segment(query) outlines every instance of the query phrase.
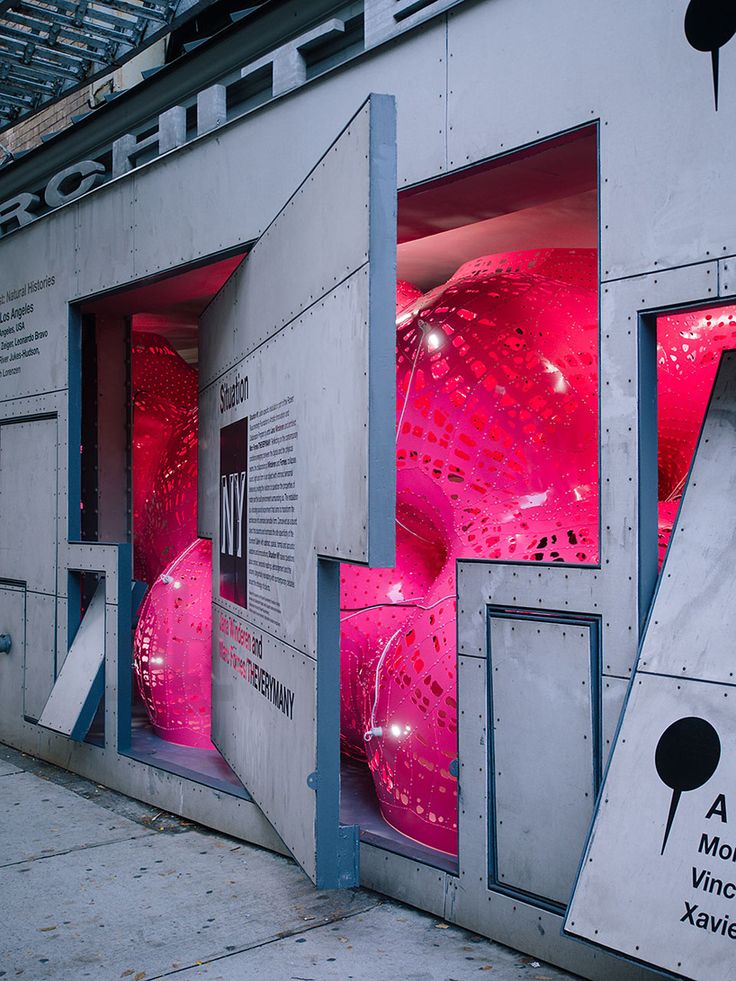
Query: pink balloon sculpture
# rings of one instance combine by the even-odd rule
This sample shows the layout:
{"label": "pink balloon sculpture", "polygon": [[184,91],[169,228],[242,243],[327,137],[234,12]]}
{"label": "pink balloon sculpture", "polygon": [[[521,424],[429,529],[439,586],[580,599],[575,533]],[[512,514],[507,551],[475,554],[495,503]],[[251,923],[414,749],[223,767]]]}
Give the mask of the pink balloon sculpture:
{"label": "pink balloon sculpture", "polygon": [[548,250],[483,257],[463,265],[447,283],[423,296],[408,284],[399,284],[397,327],[397,564],[391,571],[342,567],[342,745],[347,754],[368,760],[384,819],[404,834],[449,854],[457,851],[457,783],[449,768],[457,753],[455,562],[460,558],[592,563],[598,558],[597,391],[597,262],[594,250]]}
{"label": "pink balloon sculpture", "polygon": [[[598,561],[597,264],[593,250],[545,250],[483,257],[463,265],[448,282],[425,295],[407,282],[397,285],[397,559],[394,569],[372,570],[342,566],[342,744],[344,753],[368,762],[384,818],[405,835],[452,855],[457,850],[457,791],[451,765],[457,754],[455,561],[460,558],[589,563]],[[135,334],[133,358],[134,398],[134,497],[136,574],[154,582],[145,599],[136,633],[134,662],[139,688],[156,731],[166,740],[210,749],[211,545],[196,538],[197,375],[162,338]],[[660,557],[664,554],[722,348],[736,347],[736,307],[658,318]]]}
{"label": "pink balloon sculpture", "polygon": [[185,362],[164,338],[154,334],[134,332],[132,355],[133,410],[133,528],[135,577],[151,584],[142,607],[134,639],[134,668],[138,689],[156,733],[169,742],[214,750],[210,740],[211,588],[211,542],[197,538],[197,435],[198,425],[197,370]]}
{"label": "pink balloon sculpture", "polygon": [[139,689],[155,731],[161,738],[177,744],[205,749],[214,749],[210,740],[211,704],[211,541],[196,538],[157,578],[144,598],[134,639],[134,667]]}
{"label": "pink balloon sculpture", "polygon": [[162,336],[134,331],[132,353],[133,451],[133,501],[134,573],[136,578],[150,583],[197,536],[197,398],[198,378],[197,369],[186,363]]}
{"label": "pink balloon sculpture", "polygon": [[[342,743],[345,754],[368,761],[384,818],[403,833],[445,853],[457,852],[457,786],[449,765],[457,754],[456,721],[455,560],[461,558],[590,563],[598,559],[596,255],[593,251],[550,250],[480,258],[461,267],[448,283],[424,296],[409,283],[397,284],[397,563],[392,570],[366,570],[344,566],[342,580]],[[658,325],[660,562],[667,544],[722,348],[736,346],[736,307],[660,318]]]}
{"label": "pink balloon sculpture", "polygon": [[657,322],[658,442],[659,505],[659,560],[661,566],[705,413],[722,351],[736,346],[736,306],[718,308],[659,317]]}

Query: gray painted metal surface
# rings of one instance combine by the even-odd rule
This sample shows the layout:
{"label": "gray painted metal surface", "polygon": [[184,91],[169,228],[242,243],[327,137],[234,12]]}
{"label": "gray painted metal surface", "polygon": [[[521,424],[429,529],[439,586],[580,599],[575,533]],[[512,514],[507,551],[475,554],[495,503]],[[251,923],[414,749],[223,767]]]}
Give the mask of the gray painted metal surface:
{"label": "gray painted metal surface", "polygon": [[489,662],[491,729],[493,824],[491,831],[494,859],[491,873],[497,885],[564,905],[571,893],[574,869],[583,845],[595,798],[597,770],[594,702],[596,679],[593,674],[591,624],[506,617],[501,611],[489,613]]}
{"label": "gray painted metal surface", "polygon": [[[460,922],[524,946],[542,957],[589,977],[646,977],[646,969],[610,959],[604,952],[599,960],[581,945],[571,946],[559,935],[563,918],[530,902],[529,906],[492,890],[474,869],[490,867],[489,845],[479,837],[478,826],[490,826],[492,813],[484,780],[488,778],[484,731],[490,726],[484,682],[487,635],[484,625],[488,606],[600,617],[602,724],[607,745],[616,727],[621,700],[636,659],[641,616],[646,613],[647,594],[639,595],[640,543],[640,493],[656,494],[656,487],[638,488],[639,453],[656,453],[656,446],[640,446],[636,438],[639,422],[638,387],[653,384],[654,379],[638,376],[639,317],[648,311],[688,304],[694,297],[713,298],[716,287],[716,263],[707,263],[601,285],[601,357],[598,376],[601,393],[601,567],[529,566],[499,563],[459,562],[458,567],[459,734],[460,782],[460,880],[454,907]],[[578,862],[570,853],[558,866],[557,874],[573,881]],[[558,775],[566,794],[581,778],[561,764]],[[549,645],[548,658],[562,658],[561,648]],[[542,924],[545,936],[533,937],[536,921]],[[557,706],[563,717],[568,707],[562,701]],[[656,528],[646,529],[655,542]],[[570,688],[561,694],[571,698]]]}
{"label": "gray painted metal surface", "polygon": [[[55,509],[49,506],[56,496],[57,425],[55,418],[0,426],[0,520],[3,530],[0,546],[0,567],[8,569],[18,564],[18,549],[23,548],[22,561],[25,581],[29,590],[53,596],[55,592],[56,574],[57,523]],[[38,509],[28,508],[29,498],[45,496],[44,507]]]}
{"label": "gray painted metal surface", "polygon": [[[17,692],[15,704],[25,716],[34,719],[39,717],[54,683],[56,668],[56,581],[58,516],[54,507],[57,491],[58,424],[56,417],[0,424],[0,525],[3,530],[0,539],[0,568],[8,578],[25,580],[23,622],[11,633],[13,644],[5,665],[9,677],[14,679],[11,689]],[[13,603],[13,594],[7,593],[7,600]],[[16,688],[15,677],[20,679],[20,687]]]}
{"label": "gray painted metal surface", "polygon": [[106,643],[106,616],[105,583],[104,577],[99,583],[87,608],[47,701],[37,722],[44,727],[78,740],[85,738],[99,703],[103,689],[103,677]]}
{"label": "gray painted metal surface", "polygon": [[602,722],[602,763],[604,770],[609,758],[628,687],[628,680],[607,676],[602,680],[602,696],[601,700]]}
{"label": "gray painted metal surface", "polygon": [[[1,401],[65,390],[68,384],[67,367],[67,315],[66,304],[70,294],[63,295],[70,284],[76,250],[76,222],[74,213],[68,209],[62,209],[53,235],[41,230],[32,243],[26,242],[22,249],[7,249],[2,262],[4,281],[2,311],[7,319],[3,328],[3,341],[13,345],[0,353],[0,369],[2,376]],[[31,246],[30,260],[24,249]],[[45,283],[43,287],[35,288],[39,283]],[[29,284],[34,285],[29,293]]]}
{"label": "gray painted metal surface", "polygon": [[736,777],[732,636],[733,582],[730,571],[736,533],[728,508],[736,487],[736,352],[726,351],[723,356],[646,629],[637,666],[565,926],[569,932],[682,976],[723,981],[731,977],[736,926],[731,929],[734,845],[729,830],[727,803]]}
{"label": "gray painted metal surface", "polygon": [[736,529],[728,511],[736,486],[736,474],[730,465],[733,457],[732,441],[736,418],[736,354],[726,351],[722,357],[721,366],[672,538],[665,568],[659,583],[637,668],[639,672],[732,685],[736,676],[736,664],[728,653],[733,645],[733,626],[729,614],[733,605],[734,587],[730,571],[736,536]]}
{"label": "gray painted metal surface", "polygon": [[[733,140],[736,100],[723,92],[717,114],[713,109],[712,77],[707,57],[690,48],[683,30],[684,4],[674,0],[651,6],[627,2],[594,9],[584,0],[558,0],[540,5],[530,0],[494,0],[481,15],[473,5],[460,6],[448,16],[448,114],[452,127],[448,134],[448,163],[452,169],[594,119],[601,119],[601,275],[606,280],[732,254],[736,248],[727,214],[734,203],[736,184],[720,162],[712,171],[708,148],[716,142],[724,155]],[[714,208],[706,173],[717,183],[722,209]],[[535,51],[534,65],[518,54]],[[630,153],[632,138],[638,143],[636,156]],[[489,103],[488,91],[497,93]]]}
{"label": "gray painted metal surface", "polygon": [[[213,669],[213,707],[212,726],[213,740],[225,759],[238,775],[306,873],[315,881],[318,875],[316,829],[317,789],[308,784],[308,779],[316,770],[316,667],[313,659],[264,633],[259,669],[267,672],[288,689],[287,697],[293,702],[288,715],[262,695],[243,675],[236,674],[230,662],[225,667],[215,659]],[[215,606],[215,616],[222,616],[220,606]],[[331,830],[334,838],[337,833],[336,826]],[[226,641],[220,635],[219,644]]]}
{"label": "gray painted metal surface", "polygon": [[[637,672],[627,705],[578,881],[564,927],[571,934],[665,969],[671,977],[727,981],[732,978],[734,930],[728,933],[732,917],[733,845],[732,824],[724,823],[719,813],[706,817],[721,793],[730,804],[736,773],[734,762],[733,687]],[[707,719],[722,739],[722,753],[716,774],[700,787],[681,795],[663,854],[661,849],[674,792],[659,777],[654,761],[659,741],[669,726],[683,718]]]}
{"label": "gray painted metal surface", "polygon": [[[368,556],[367,512],[368,504],[368,442],[365,421],[368,403],[367,357],[368,271],[362,267],[258,349],[254,357],[242,361],[214,383],[218,391],[235,383],[236,374],[249,377],[249,403],[220,415],[219,405],[215,408],[224,425],[249,412],[251,454],[248,495],[251,504],[248,531],[251,551],[256,548],[254,540],[272,531],[262,516],[264,500],[273,488],[261,478],[273,455],[255,452],[259,438],[269,439],[272,418],[283,415],[275,425],[291,427],[294,463],[285,468],[290,474],[279,483],[291,485],[286,493],[298,495],[295,501],[285,497],[281,504],[296,520],[289,519],[288,529],[293,533],[284,543],[293,545],[292,571],[275,576],[270,566],[263,568],[264,558],[253,552],[249,570],[248,621],[311,656],[316,656],[317,555],[367,562]],[[227,331],[222,305],[215,301],[203,319],[205,335],[220,326]],[[330,388],[342,410],[339,414],[325,411],[316,394],[324,387]],[[219,468],[209,456],[201,462],[215,488]],[[221,547],[213,549],[214,582],[219,583]],[[236,605],[220,599],[220,606],[234,613],[243,613]],[[241,303],[233,304],[228,319],[240,316]],[[329,486],[335,496],[323,494]],[[254,429],[264,419],[261,430]]]}
{"label": "gray painted metal surface", "polygon": [[365,7],[365,45],[369,48],[389,40],[406,31],[416,27],[428,18],[435,16],[457,5],[461,0],[367,0]]}
{"label": "gray painted metal surface", "polygon": [[[173,151],[21,230],[0,243],[1,290],[56,275],[55,284],[35,294],[32,330],[50,330],[20,376],[2,376],[1,419],[27,420],[43,413],[58,417],[58,493],[57,648],[66,651],[66,575],[88,547],[92,566],[115,572],[103,547],[67,545],[68,302],[227,251],[238,250],[258,237],[301,177],[305,162],[316,159],[333,136],[337,125],[373,89],[389,90],[398,97],[399,186],[425,181],[574,126],[599,119],[601,184],[601,563],[600,568],[547,568],[464,562],[459,564],[460,791],[460,869],[457,878],[367,845],[363,849],[363,881],[428,908],[445,910],[450,918],[594,978],[641,977],[646,972],[559,937],[559,915],[489,889],[487,761],[487,606],[494,605],[591,615],[601,618],[602,726],[610,741],[624,688],[631,673],[649,595],[639,584],[653,578],[642,557],[652,552],[641,531],[641,471],[652,446],[639,446],[639,317],[652,311],[733,296],[733,146],[736,105],[724,76],[719,113],[714,114],[708,59],[689,48],[682,34],[682,5],[672,0],[653,7],[625,0],[592,16],[589,4],[557,0],[540,6],[530,0],[495,0],[464,5],[329,75],[310,81],[267,107]],[[75,744],[22,721],[20,702],[23,662],[15,648],[0,658],[0,732],[14,744],[243,837],[284,848],[255,806],[117,755],[116,658],[106,659],[107,750]],[[26,551],[21,546],[0,569],[2,579],[26,582]],[[216,500],[204,499],[203,532],[217,533]],[[4,609],[14,618],[21,600],[13,590],[0,590]],[[216,392],[202,399],[202,417],[215,413]],[[31,491],[25,508],[47,521]],[[203,428],[203,442],[217,439],[217,430]],[[108,644],[116,643],[112,617]]]}
{"label": "gray painted metal surface", "polygon": [[[459,732],[460,787],[459,832],[460,876],[446,876],[444,903],[447,917],[485,934],[504,938],[504,942],[587,977],[616,981],[649,977],[647,971],[613,958],[604,952],[573,943],[561,936],[562,917],[545,903],[508,894],[489,884],[488,871],[492,863],[491,846],[492,811],[489,796],[488,748],[487,738],[490,727],[487,714],[489,701],[487,664],[485,658],[460,656],[458,663],[458,686],[461,709]],[[397,881],[405,865],[396,861],[392,874],[384,872],[384,882]],[[574,877],[576,864],[563,868],[558,862],[557,874]],[[578,781],[567,771],[560,769],[558,775],[561,782]]]}
{"label": "gray painted metal surface", "polygon": [[[199,469],[210,478],[208,527],[216,527],[213,552],[214,640],[213,665],[213,740],[310,877],[326,886],[355,884],[343,866],[356,867],[355,858],[337,855],[335,879],[327,870],[327,852],[338,848],[338,753],[322,758],[319,742],[326,737],[336,748],[339,728],[338,678],[317,698],[319,659],[338,664],[339,638],[325,645],[319,630],[318,557],[376,564],[393,561],[393,536],[380,527],[393,528],[393,313],[379,298],[393,294],[395,242],[394,106],[390,97],[372,96],[322,157],[205,312],[202,321],[202,415],[209,413]],[[223,446],[215,435],[248,418],[245,507],[247,530],[238,528],[238,551],[246,551],[247,598],[235,602],[221,589],[223,556],[233,554],[230,502],[219,491]],[[370,407],[372,393],[387,403],[379,432]],[[334,799],[325,825],[320,818],[320,800]],[[216,500],[224,518],[216,524],[211,510]],[[329,615],[337,618],[337,597]]]}
{"label": "gray painted metal surface", "polygon": [[0,656],[0,691],[12,692],[16,703],[23,700],[23,668],[25,656],[26,610],[26,592],[24,587],[0,583],[0,630],[12,638],[11,651]]}
{"label": "gray painted metal surface", "polygon": [[[23,703],[22,708],[24,716],[30,720],[37,720],[41,714],[54,684],[56,673],[61,661],[57,656],[56,636],[58,599],[53,595],[27,591],[25,595],[25,640],[23,662]],[[11,651],[16,657],[18,651]]]}

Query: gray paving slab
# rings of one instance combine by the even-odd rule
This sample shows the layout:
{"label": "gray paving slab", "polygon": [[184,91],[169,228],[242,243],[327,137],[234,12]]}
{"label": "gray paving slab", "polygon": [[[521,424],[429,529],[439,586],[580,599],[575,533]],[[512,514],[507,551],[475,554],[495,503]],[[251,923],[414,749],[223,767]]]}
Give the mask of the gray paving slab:
{"label": "gray paving slab", "polygon": [[61,981],[151,978],[317,926],[371,908],[379,899],[366,891],[318,892],[291,860],[218,836],[191,831],[178,834],[156,834],[0,869],[0,893],[12,914],[3,924],[1,968],[11,977],[22,975],[40,981]]}
{"label": "gray paving slab", "polygon": [[486,977],[501,981],[564,981],[572,976],[501,945],[491,942],[390,901],[386,901],[375,908],[334,925],[326,926],[255,949],[180,971],[170,976],[171,981],[241,981],[254,978],[283,981],[480,981]]}
{"label": "gray paving slab", "polygon": [[21,772],[0,780],[0,826],[3,830],[0,836],[0,867],[66,852],[70,850],[152,834],[151,830],[84,799],[55,783],[27,772]]}
{"label": "gray paving slab", "polygon": [[0,978],[40,981],[113,981],[151,981],[161,978],[183,981],[464,981],[488,976],[500,981],[563,981],[573,976],[365,890],[327,893],[316,891],[296,865],[288,859],[202,829],[56,767],[0,745],[0,860],[11,854],[13,863],[0,868]]}
{"label": "gray paving slab", "polygon": [[167,812],[162,812],[160,808],[136,800],[87,779],[79,775],[16,750],[6,744],[0,743],[0,765],[8,764],[57,784],[83,798],[88,799],[114,813],[146,826],[150,830],[154,828],[158,831],[176,832],[188,830],[193,823]]}

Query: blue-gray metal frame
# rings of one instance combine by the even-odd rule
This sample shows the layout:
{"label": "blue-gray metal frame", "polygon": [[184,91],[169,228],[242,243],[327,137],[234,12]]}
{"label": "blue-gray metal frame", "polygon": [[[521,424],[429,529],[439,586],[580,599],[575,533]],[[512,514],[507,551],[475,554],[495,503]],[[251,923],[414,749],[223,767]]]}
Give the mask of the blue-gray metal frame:
{"label": "blue-gray metal frame", "polygon": [[658,497],[657,358],[656,315],[638,315],[638,373],[639,417],[638,440],[639,462],[638,484],[639,490],[639,621],[642,628],[653,597],[658,577]]}
{"label": "blue-gray metal frame", "polygon": [[565,907],[535,894],[501,883],[498,873],[498,858],[496,836],[496,779],[493,698],[491,623],[493,619],[507,619],[579,626],[587,629],[589,633],[592,723],[592,756],[595,796],[599,794],[602,781],[602,687],[601,616],[592,614],[582,614],[558,611],[545,611],[488,605],[486,612],[487,653],[488,741],[487,745],[488,763],[487,769],[489,806],[488,811],[488,887],[495,891],[533,904],[554,913],[563,913]]}
{"label": "blue-gray metal frame", "polygon": [[309,776],[319,781],[316,805],[317,888],[338,888],[358,886],[360,882],[359,871],[359,826],[340,825],[340,563],[321,558],[318,562],[317,593],[317,716],[316,720],[317,760],[317,772]]}

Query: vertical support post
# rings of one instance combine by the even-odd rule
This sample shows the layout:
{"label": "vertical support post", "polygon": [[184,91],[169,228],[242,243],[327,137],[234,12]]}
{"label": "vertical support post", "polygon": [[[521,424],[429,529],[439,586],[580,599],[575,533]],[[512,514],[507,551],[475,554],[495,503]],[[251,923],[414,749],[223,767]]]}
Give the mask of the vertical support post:
{"label": "vertical support post", "polygon": [[68,314],[68,496],[67,537],[69,541],[79,541],[81,537],[81,493],[82,377],[82,330],[81,315],[78,307],[70,306]]}
{"label": "vertical support post", "polygon": [[314,789],[317,795],[316,818],[316,836],[318,852],[317,867],[319,872],[316,884],[318,888],[344,888],[359,885],[359,839],[357,826],[341,827],[336,839],[332,830],[339,825],[340,799],[340,624],[339,614],[340,594],[340,562],[319,558],[317,580],[317,725],[316,729],[317,751],[317,777]]}
{"label": "vertical support post", "polygon": [[117,749],[119,753],[129,752],[131,743],[132,675],[132,552],[130,544],[120,544],[118,548],[117,561],[117,647],[115,654],[117,661],[117,688],[116,697],[112,698],[112,692],[107,692],[106,705],[112,706],[115,713],[114,723]]}
{"label": "vertical support post", "polygon": [[658,574],[658,442],[657,415],[657,351],[656,316],[639,316],[638,323],[638,440],[639,474],[638,513],[639,581],[638,599],[640,632],[644,626],[655,590]]}

